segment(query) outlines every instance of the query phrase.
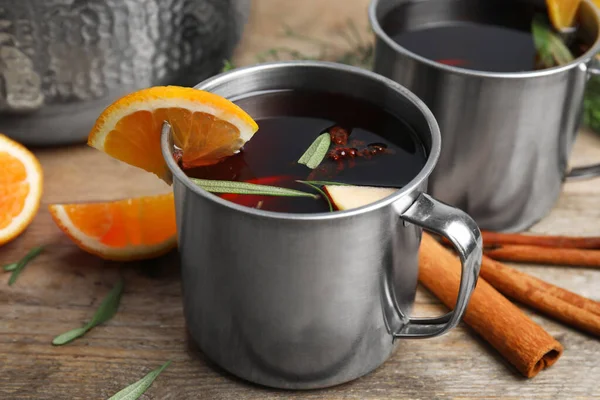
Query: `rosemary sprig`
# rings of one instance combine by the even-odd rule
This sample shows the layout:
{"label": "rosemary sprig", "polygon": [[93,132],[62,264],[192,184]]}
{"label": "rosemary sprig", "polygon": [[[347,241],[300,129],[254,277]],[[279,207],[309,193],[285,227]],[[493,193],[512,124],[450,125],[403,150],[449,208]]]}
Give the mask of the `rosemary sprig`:
{"label": "rosemary sprig", "polygon": [[191,180],[197,185],[207,191],[214,193],[224,193],[231,194],[254,195],[276,196],[293,197],[310,197],[315,199],[319,197],[317,195],[297,190],[272,186],[256,184],[244,182],[230,181],[214,180],[198,179],[192,178]]}
{"label": "rosemary sprig", "polygon": [[327,185],[332,186],[354,186],[349,184],[338,182],[329,181],[315,180],[306,180],[304,181],[298,181],[300,182],[314,184],[312,185],[325,186]]}
{"label": "rosemary sprig", "polygon": [[58,346],[66,344],[82,336],[94,327],[103,323],[111,319],[116,313],[118,309],[124,286],[123,280],[121,279],[106,296],[103,300],[93,317],[92,320],[82,327],[71,330],[55,337],[51,344]]}
{"label": "rosemary sprig", "polygon": [[167,362],[158,368],[152,371],[145,376],[141,379],[125,388],[109,398],[108,400],[135,400],[139,398],[152,384],[159,374],[171,364],[171,361],[167,361]]}
{"label": "rosemary sprig", "polygon": [[333,206],[329,197],[325,192],[319,185],[311,183],[312,182],[307,181],[297,180],[296,182],[307,185],[315,190],[320,193],[323,198],[327,201],[330,213],[331,212],[333,212]]}
{"label": "rosemary sprig", "polygon": [[44,250],[44,246],[40,246],[32,249],[19,261],[16,263],[6,265],[3,267],[4,271],[11,271],[12,273],[8,281],[8,285],[11,286],[15,283],[18,277],[21,273],[27,264],[35,258]]}
{"label": "rosemary sprig", "polygon": [[314,141],[300,158],[298,161],[299,164],[305,164],[308,168],[315,169],[321,163],[326,156],[330,146],[331,142],[331,138],[329,133],[325,132],[317,137]]}

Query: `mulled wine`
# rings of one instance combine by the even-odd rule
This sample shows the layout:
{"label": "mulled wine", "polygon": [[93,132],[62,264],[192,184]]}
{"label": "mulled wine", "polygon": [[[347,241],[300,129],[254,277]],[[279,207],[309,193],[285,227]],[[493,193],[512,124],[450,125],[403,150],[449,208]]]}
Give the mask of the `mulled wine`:
{"label": "mulled wine", "polygon": [[392,37],[396,42],[406,49],[424,57],[445,64],[475,70],[499,72],[506,72],[529,71],[535,69],[536,50],[531,33],[505,27],[466,22],[456,22],[400,33]]}
{"label": "mulled wine", "polygon": [[[314,197],[290,197],[223,193],[221,197],[242,205],[271,211],[300,213],[330,212],[329,204],[317,188],[297,181],[332,181],[346,184],[400,188],[408,183],[422,170],[427,158],[426,150],[409,124],[391,113],[365,101],[340,95],[293,91],[275,91],[243,97],[234,101],[258,123],[259,129],[238,153],[216,164],[185,170],[189,177],[210,180],[244,182],[293,189],[314,194]],[[297,162],[316,139],[326,132],[331,140],[325,157],[314,169]]]}
{"label": "mulled wine", "polygon": [[[452,3],[452,12],[448,12],[448,2],[440,1],[410,2],[401,4],[386,15],[382,21],[382,28],[394,41],[404,48],[416,54],[439,63],[472,70],[506,73],[537,70],[555,65],[544,65],[540,60],[532,32],[532,24],[534,20],[540,21],[542,25],[551,29],[544,9],[527,3],[513,0],[457,0]],[[567,37],[565,43],[575,57],[581,55],[588,48],[581,32],[575,32]]]}

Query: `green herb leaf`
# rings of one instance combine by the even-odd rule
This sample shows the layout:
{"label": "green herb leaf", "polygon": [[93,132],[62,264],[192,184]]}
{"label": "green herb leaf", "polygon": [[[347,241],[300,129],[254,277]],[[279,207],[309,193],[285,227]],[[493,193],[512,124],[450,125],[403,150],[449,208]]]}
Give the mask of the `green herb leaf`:
{"label": "green herb leaf", "polygon": [[329,185],[330,186],[354,186],[349,184],[338,182],[327,181],[315,180],[307,180],[305,181],[297,181],[300,182],[305,183],[309,183],[314,185],[323,186]]}
{"label": "green herb leaf", "polygon": [[159,374],[170,365],[171,361],[168,361],[160,367],[152,371],[140,380],[125,388],[109,398],[108,400],[135,400],[139,398],[152,384]]}
{"label": "green herb leaf", "polygon": [[296,182],[304,184],[312,188],[320,193],[323,198],[327,201],[329,207],[329,211],[333,213],[333,206],[330,200],[328,195],[317,185],[310,182],[306,181],[297,180]]}
{"label": "green herb leaf", "polygon": [[45,246],[40,246],[32,249],[18,262],[16,266],[12,267],[13,264],[4,267],[6,271],[10,270],[5,268],[7,267],[12,268],[12,272],[7,285],[11,286],[15,283],[18,277],[28,263],[39,255],[43,250]]}
{"label": "green herb leaf", "polygon": [[235,194],[256,195],[277,196],[294,197],[311,197],[317,199],[317,195],[297,190],[272,186],[255,184],[243,182],[197,179],[193,178],[191,180],[197,185],[207,191],[214,193],[224,193]]}
{"label": "green herb leaf", "polygon": [[314,169],[321,163],[327,154],[330,146],[331,140],[330,134],[326,132],[317,137],[314,141],[300,158],[298,161],[299,164],[304,164],[309,168]]}
{"label": "green herb leaf", "polygon": [[84,335],[90,328],[86,324],[86,326],[68,331],[55,337],[52,342],[53,345],[58,346],[66,344]]}
{"label": "green herb leaf", "polygon": [[118,309],[124,286],[122,278],[105,297],[92,318],[92,320],[82,327],[74,329],[57,336],[53,339],[52,344],[58,346],[66,344],[82,336],[87,332],[96,326],[109,320],[115,315]]}
{"label": "green herb leaf", "polygon": [[550,33],[550,48],[554,57],[555,61],[560,65],[568,64],[570,62],[574,60],[574,58],[569,49],[559,36],[553,33]]}
{"label": "green herb leaf", "polygon": [[574,60],[574,58],[567,46],[559,36],[553,32],[550,26],[546,22],[544,17],[536,16],[532,22],[532,33],[535,47],[538,53],[539,58],[542,65],[547,68],[553,67],[557,65],[564,65]]}
{"label": "green herb leaf", "polygon": [[18,265],[18,263],[12,263],[3,266],[3,270],[6,272],[14,271]]}
{"label": "green herb leaf", "polygon": [[228,60],[224,60],[224,64],[221,72],[226,72],[235,68],[235,66]]}
{"label": "green herb leaf", "polygon": [[118,309],[123,291],[124,287],[124,283],[123,279],[120,279],[103,300],[97,310],[92,319],[87,325],[91,328],[107,321],[111,319],[116,313]]}

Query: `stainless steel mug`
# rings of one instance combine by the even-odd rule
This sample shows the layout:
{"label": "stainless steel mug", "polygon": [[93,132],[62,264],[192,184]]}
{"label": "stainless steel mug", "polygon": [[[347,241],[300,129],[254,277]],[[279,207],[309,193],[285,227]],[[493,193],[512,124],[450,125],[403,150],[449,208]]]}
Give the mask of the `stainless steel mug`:
{"label": "stainless steel mug", "polygon": [[595,176],[600,173],[600,165],[569,170],[568,157],[580,122],[584,90],[590,74],[599,72],[591,64],[594,56],[600,49],[600,25],[598,13],[590,0],[584,0],[578,12],[581,28],[592,46],[589,51],[569,64],[554,68],[527,72],[499,73],[469,70],[446,65],[424,58],[398,45],[382,27],[382,21],[393,10],[402,5],[402,17],[398,21],[398,31],[411,30],[428,25],[460,20],[485,21],[504,13],[531,18],[531,8],[540,1],[513,0],[372,0],[369,10],[370,23],[376,35],[374,71],[392,79],[408,88],[423,100],[433,112],[441,128],[443,146],[438,164],[430,178],[430,194],[469,213],[482,229],[502,231],[520,231],[532,225],[547,214],[558,198],[565,177]]}
{"label": "stainless steel mug", "polygon": [[166,84],[192,85],[218,72],[238,41],[249,12],[250,0],[0,0],[0,131],[28,145],[49,145],[84,141],[100,112],[120,96],[143,87]]}
{"label": "stainless steel mug", "polygon": [[[282,62],[234,70],[203,82],[196,87],[231,99],[252,96],[264,91],[283,90],[300,90],[343,94],[367,100],[394,113],[412,125],[427,148],[428,159],[423,169],[409,184],[383,200],[357,209],[331,213],[303,214],[279,213],[246,207],[224,200],[194,185],[174,161],[169,125],[163,127],[162,151],[173,178],[183,286],[184,312],[189,331],[204,353],[224,369],[247,380],[272,387],[301,389],[325,387],[352,380],[375,369],[389,357],[398,338],[424,338],[442,334],[456,325],[464,312],[477,280],[482,246],[479,230],[471,218],[461,211],[436,201],[424,193],[428,177],[436,163],[440,150],[439,130],[433,115],[415,95],[392,81],[365,70],[331,63],[307,62]],[[441,234],[453,242],[463,262],[462,280],[455,310],[439,318],[409,318],[415,294],[418,272],[417,259],[422,227]]]}

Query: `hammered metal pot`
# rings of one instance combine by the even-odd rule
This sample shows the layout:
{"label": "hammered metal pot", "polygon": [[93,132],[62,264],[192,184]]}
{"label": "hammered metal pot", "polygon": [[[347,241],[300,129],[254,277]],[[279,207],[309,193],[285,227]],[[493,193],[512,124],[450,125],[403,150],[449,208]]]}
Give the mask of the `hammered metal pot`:
{"label": "hammered metal pot", "polygon": [[63,144],[84,141],[100,112],[114,100],[126,93],[149,86],[171,84],[190,86],[218,72],[239,40],[249,13],[251,0],[0,0],[0,132],[28,145],[42,145]]}

